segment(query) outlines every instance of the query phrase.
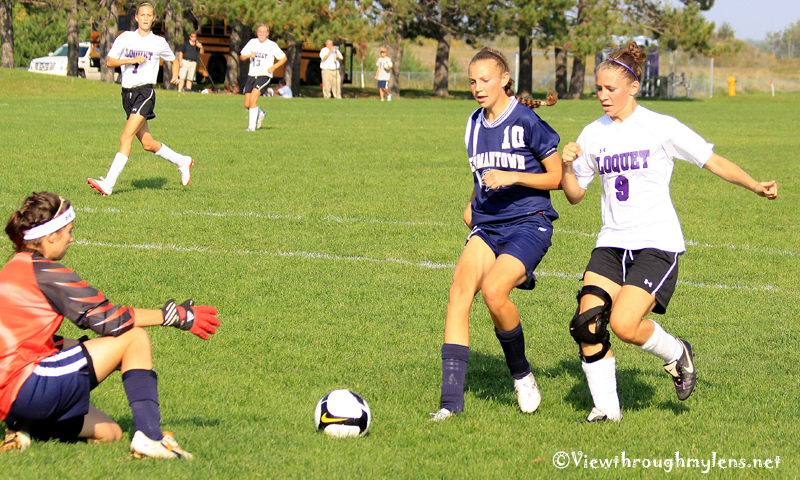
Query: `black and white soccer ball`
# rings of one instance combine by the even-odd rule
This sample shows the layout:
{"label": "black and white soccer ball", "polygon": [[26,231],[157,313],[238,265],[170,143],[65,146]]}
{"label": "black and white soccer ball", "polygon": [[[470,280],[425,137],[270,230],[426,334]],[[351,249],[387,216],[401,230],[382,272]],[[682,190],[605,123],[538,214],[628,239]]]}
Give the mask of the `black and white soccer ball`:
{"label": "black and white soccer ball", "polygon": [[371,421],[371,411],[366,401],[359,395],[346,389],[339,389],[330,392],[317,403],[314,416],[315,425],[318,431],[323,431],[329,436],[335,438],[360,437],[366,435],[370,427]]}

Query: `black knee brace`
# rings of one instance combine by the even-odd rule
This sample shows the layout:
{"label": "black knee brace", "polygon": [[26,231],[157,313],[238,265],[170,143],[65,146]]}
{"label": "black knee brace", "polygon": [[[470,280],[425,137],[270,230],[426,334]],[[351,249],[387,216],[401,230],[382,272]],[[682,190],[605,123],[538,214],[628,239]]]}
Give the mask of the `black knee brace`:
{"label": "black knee brace", "polygon": [[[569,327],[572,336],[578,344],[580,358],[588,364],[602,359],[610,348],[610,335],[607,329],[612,304],[612,300],[609,294],[601,288],[596,286],[584,286],[577,294],[578,306]],[[603,300],[604,304],[587,310],[581,314],[580,305],[581,297],[587,294],[594,294]],[[581,347],[581,343],[593,345],[602,344],[601,352],[588,356],[584,356]],[[592,322],[595,322],[595,333],[590,332],[589,327]]]}

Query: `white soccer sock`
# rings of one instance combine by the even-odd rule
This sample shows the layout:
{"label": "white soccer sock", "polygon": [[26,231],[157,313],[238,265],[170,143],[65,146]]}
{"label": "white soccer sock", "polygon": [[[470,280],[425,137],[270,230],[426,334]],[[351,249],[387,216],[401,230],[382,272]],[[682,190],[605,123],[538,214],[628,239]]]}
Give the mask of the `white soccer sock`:
{"label": "white soccer sock", "polygon": [[254,129],[256,128],[256,124],[258,115],[260,110],[258,107],[254,107],[249,109],[249,128]]}
{"label": "white soccer sock", "polygon": [[663,360],[667,364],[677,360],[683,352],[683,348],[680,342],[673,336],[665,331],[657,322],[650,320],[654,326],[654,331],[651,337],[640,348],[644,351],[652,354]]}
{"label": "white soccer sock", "polygon": [[619,399],[617,391],[616,368],[616,357],[602,359],[591,363],[581,362],[582,368],[585,374],[595,407],[604,413],[609,419],[617,422],[621,420],[621,411]]}
{"label": "white soccer sock", "polygon": [[174,151],[163,143],[162,144],[161,148],[154,154],[169,161],[179,167],[185,165],[187,161],[189,161],[190,157],[180,154]]}
{"label": "white soccer sock", "polygon": [[108,172],[104,180],[107,185],[112,188],[116,183],[119,176],[125,167],[129,157],[123,154],[118,152],[115,156],[110,167]]}

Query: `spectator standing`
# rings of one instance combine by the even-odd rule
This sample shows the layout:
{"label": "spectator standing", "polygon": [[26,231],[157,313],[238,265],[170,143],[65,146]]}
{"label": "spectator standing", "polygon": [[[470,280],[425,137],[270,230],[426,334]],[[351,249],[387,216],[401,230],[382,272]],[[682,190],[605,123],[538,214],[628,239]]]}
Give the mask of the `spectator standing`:
{"label": "spectator standing", "polygon": [[343,57],[340,51],[333,44],[332,40],[328,39],[325,46],[320,52],[321,63],[320,64],[323,85],[322,89],[324,98],[331,98],[331,94],[335,99],[341,99],[341,84],[340,67]]}
{"label": "spectator standing", "polygon": [[391,77],[391,72],[392,64],[391,60],[388,56],[387,50],[385,47],[380,50],[381,57],[376,61],[377,69],[375,79],[377,80],[381,101],[387,100],[391,102],[392,98],[388,91],[388,83]]}
{"label": "spectator standing", "polygon": [[197,32],[192,32],[189,36],[188,40],[178,49],[178,58],[180,62],[179,80],[178,87],[179,92],[183,91],[184,81],[187,90],[191,91],[194,80],[195,82],[197,63],[200,59],[200,55],[204,54],[203,44],[197,40]]}

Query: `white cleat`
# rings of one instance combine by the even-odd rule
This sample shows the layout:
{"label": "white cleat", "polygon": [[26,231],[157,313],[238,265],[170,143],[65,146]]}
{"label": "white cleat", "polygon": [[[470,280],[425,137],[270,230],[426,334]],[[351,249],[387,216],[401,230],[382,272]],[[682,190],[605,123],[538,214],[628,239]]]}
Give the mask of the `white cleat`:
{"label": "white cleat", "polygon": [[30,446],[31,442],[30,436],[27,432],[20,430],[16,430],[6,429],[4,440],[0,449],[3,452],[7,452],[17,450],[21,452],[26,450]]}
{"label": "white cleat", "polygon": [[150,440],[142,431],[136,431],[131,443],[130,448],[132,455],[136,458],[146,457],[164,459],[178,459],[180,458],[190,460],[195,457],[181,448],[170,432],[163,432],[163,439],[159,441]]}
{"label": "white cleat", "polygon": [[520,408],[523,413],[532,413],[536,411],[541,402],[541,396],[533,374],[531,373],[521,379],[514,381],[514,388],[517,394],[518,403]]}
{"label": "white cleat", "polygon": [[451,417],[454,415],[451,411],[445,408],[443,408],[438,411],[439,412],[431,413],[432,418],[429,420],[434,422],[438,421],[441,421]]}
{"label": "white cleat", "polygon": [[181,184],[184,186],[188,186],[192,178],[191,173],[191,169],[193,165],[193,158],[189,158],[189,162],[178,168],[181,176]]}
{"label": "white cleat", "polygon": [[87,183],[94,189],[101,193],[104,197],[112,194],[113,186],[107,185],[103,177],[99,177],[101,178],[98,180],[90,178],[87,179]]}
{"label": "white cleat", "polygon": [[260,129],[266,116],[266,112],[262,112],[258,115],[256,125],[256,129]]}

